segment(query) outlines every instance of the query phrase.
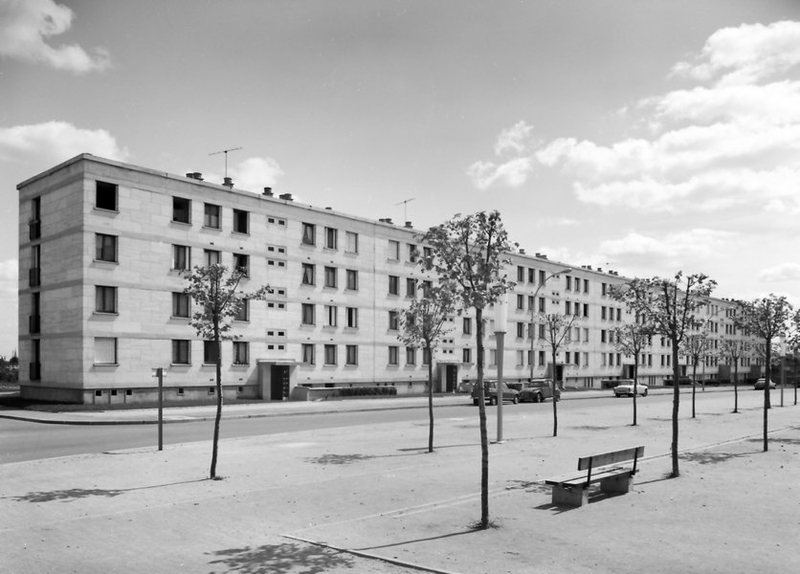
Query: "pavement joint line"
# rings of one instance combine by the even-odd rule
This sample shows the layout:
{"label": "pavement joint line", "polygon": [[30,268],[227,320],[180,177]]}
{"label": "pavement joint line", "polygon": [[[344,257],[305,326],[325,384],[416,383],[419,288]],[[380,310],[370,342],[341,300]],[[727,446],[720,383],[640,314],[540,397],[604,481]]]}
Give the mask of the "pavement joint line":
{"label": "pavement joint line", "polygon": [[415,570],[437,574],[459,574],[458,572],[434,568],[393,558],[376,555],[357,550],[339,547],[323,542],[303,538],[288,534],[281,534],[286,538],[325,548],[336,551],[341,553],[345,553],[368,559],[377,560]]}

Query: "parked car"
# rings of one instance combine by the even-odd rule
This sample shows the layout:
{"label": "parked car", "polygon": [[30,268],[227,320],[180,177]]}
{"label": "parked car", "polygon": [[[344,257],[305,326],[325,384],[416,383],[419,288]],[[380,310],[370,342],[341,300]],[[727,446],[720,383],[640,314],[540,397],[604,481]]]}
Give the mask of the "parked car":
{"label": "parked car", "polygon": [[638,383],[631,379],[621,379],[613,390],[616,397],[626,396],[630,397],[634,397],[634,387],[637,395],[646,396],[648,395],[648,386],[642,383]]}
{"label": "parked car", "polygon": [[[530,402],[539,403],[544,401],[545,399],[553,397],[553,385],[551,380],[547,379],[532,379],[532,380],[522,383],[519,398],[520,402]],[[561,393],[560,389],[556,388],[555,393],[556,400],[560,400]]]}
{"label": "parked car", "polygon": [[[754,385],[754,389],[757,390],[763,390],[765,387],[765,383],[766,379],[763,377],[758,379]],[[776,383],[770,379],[769,388],[772,389],[776,388]]]}
{"label": "parked car", "polygon": [[[497,390],[497,381],[484,381],[484,400],[489,402],[492,405],[496,405],[498,393]],[[519,391],[510,388],[503,382],[502,397],[504,402],[509,401],[515,404],[519,402]],[[475,384],[471,395],[473,403],[476,407],[479,403],[479,387]]]}

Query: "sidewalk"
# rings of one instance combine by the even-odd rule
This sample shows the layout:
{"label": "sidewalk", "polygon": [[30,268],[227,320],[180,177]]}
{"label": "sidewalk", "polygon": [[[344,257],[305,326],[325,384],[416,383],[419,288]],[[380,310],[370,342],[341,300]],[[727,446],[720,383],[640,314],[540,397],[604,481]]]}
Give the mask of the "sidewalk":
{"label": "sidewalk", "polygon": [[[695,419],[687,418],[687,402],[682,394],[681,478],[669,479],[670,416],[668,402],[639,401],[640,426],[630,427],[630,400],[608,400],[601,409],[584,407],[560,413],[559,437],[552,437],[552,412],[548,405],[504,409],[506,443],[490,445],[490,515],[498,527],[479,532],[469,527],[480,517],[478,416],[449,416],[446,408],[438,411],[434,454],[426,454],[427,423],[418,422],[341,428],[222,440],[218,469],[224,480],[206,480],[211,449],[208,442],[166,446],[164,450],[136,449],[0,465],[0,561],[3,573],[117,573],[162,572],[280,574],[343,573],[406,574],[419,571],[472,574],[584,573],[761,572],[786,573],[800,571],[796,535],[800,513],[800,447],[799,406],[770,409],[771,450],[761,453],[759,393],[740,393],[740,414],[730,414],[731,395],[707,393]],[[608,498],[593,496],[589,505],[575,510],[552,506],[542,479],[574,469],[577,456],[635,444],[646,445],[634,493]]]}

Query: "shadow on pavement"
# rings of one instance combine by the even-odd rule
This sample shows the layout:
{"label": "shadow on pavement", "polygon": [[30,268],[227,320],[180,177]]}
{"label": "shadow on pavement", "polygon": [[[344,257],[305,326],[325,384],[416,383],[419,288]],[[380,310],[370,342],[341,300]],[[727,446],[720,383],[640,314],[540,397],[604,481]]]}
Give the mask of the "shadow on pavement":
{"label": "shadow on pavement", "polygon": [[82,489],[78,488],[49,491],[32,492],[28,494],[2,498],[22,502],[39,503],[57,501],[69,502],[94,497],[103,497],[112,498],[128,492],[151,489],[197,482],[202,482],[210,479],[197,479],[199,480],[183,481],[179,482],[124,489]]}
{"label": "shadow on pavement", "polygon": [[235,548],[207,553],[218,558],[208,563],[212,565],[220,565],[224,567],[226,572],[239,572],[247,574],[319,574],[338,568],[353,568],[353,558],[331,550],[315,546],[292,543],[275,544],[256,547]]}
{"label": "shadow on pavement", "polygon": [[442,535],[406,540],[389,544],[353,549],[356,551],[363,552],[400,546],[422,542],[426,542],[454,537],[481,531],[477,528],[470,528],[466,530]]}

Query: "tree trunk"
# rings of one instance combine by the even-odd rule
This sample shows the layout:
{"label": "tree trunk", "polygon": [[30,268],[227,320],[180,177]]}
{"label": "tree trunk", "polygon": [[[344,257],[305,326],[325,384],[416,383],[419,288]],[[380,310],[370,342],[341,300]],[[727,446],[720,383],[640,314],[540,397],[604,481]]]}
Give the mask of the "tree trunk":
{"label": "tree trunk", "polygon": [[638,353],[635,353],[634,370],[634,382],[633,405],[633,421],[632,426],[637,426],[637,406],[638,384]]}
{"label": "tree trunk", "polygon": [[680,370],[678,362],[678,342],[675,337],[671,338],[672,346],[673,374],[673,391],[672,428],[671,459],[672,461],[672,477],[676,478],[680,476],[678,455],[679,435],[679,421],[678,419],[679,413],[680,391],[679,386]]}
{"label": "tree trunk", "polygon": [[210,479],[217,479],[216,471],[220,423],[221,419],[222,403],[221,372],[221,342],[219,336],[219,323],[216,318],[214,321],[214,342],[216,349],[216,410],[213,435],[212,448],[212,454],[210,472]]}
{"label": "tree trunk", "polygon": [[733,413],[738,413],[738,358],[735,359],[736,362],[734,368],[734,391],[735,401]]}
{"label": "tree trunk", "polygon": [[484,355],[482,309],[476,308],[477,377],[477,383],[479,387],[479,420],[481,447],[481,517],[479,525],[480,529],[487,529],[489,524],[488,484],[489,476],[489,456],[486,414],[483,379]]}
{"label": "tree trunk", "polygon": [[428,342],[429,357],[428,364],[428,400],[429,422],[428,453],[432,453],[434,449],[433,445],[434,443],[434,421],[433,398],[433,354],[431,349],[430,342]]}
{"label": "tree trunk", "polygon": [[557,349],[555,345],[552,345],[552,365],[553,387],[553,395],[552,399],[553,407],[553,436],[556,437],[558,429],[558,415],[556,395],[558,388],[556,359],[557,355]]}
{"label": "tree trunk", "polygon": [[696,392],[696,374],[697,360],[696,356],[693,360],[693,364],[692,387],[692,418],[696,418],[695,404]]}
{"label": "tree trunk", "polygon": [[770,393],[771,371],[771,339],[768,338],[766,348],[766,359],[765,378],[764,393],[763,416],[763,451],[767,452],[769,447],[768,442],[768,410],[770,407]]}

